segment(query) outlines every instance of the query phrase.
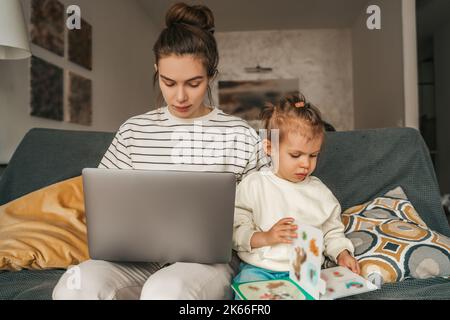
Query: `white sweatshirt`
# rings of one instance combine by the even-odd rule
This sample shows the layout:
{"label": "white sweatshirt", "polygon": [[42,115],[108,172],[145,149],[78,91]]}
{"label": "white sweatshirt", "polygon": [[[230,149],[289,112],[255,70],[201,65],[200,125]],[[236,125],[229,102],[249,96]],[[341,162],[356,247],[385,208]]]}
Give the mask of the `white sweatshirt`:
{"label": "white sweatshirt", "polygon": [[278,177],[269,170],[249,174],[237,187],[233,239],[233,249],[237,251],[240,258],[245,262],[255,266],[275,271],[289,271],[289,252],[290,244],[280,244],[270,247],[257,248],[252,250],[250,244],[250,239],[255,232],[267,231],[282,218],[291,217],[295,218],[297,224],[307,224],[321,229],[324,235],[324,254],[335,262],[339,253],[346,249],[353,255],[354,249],[351,241],[344,236],[344,226],[340,219],[341,209],[340,204],[332,193],[317,177],[309,176],[302,182],[294,183]]}

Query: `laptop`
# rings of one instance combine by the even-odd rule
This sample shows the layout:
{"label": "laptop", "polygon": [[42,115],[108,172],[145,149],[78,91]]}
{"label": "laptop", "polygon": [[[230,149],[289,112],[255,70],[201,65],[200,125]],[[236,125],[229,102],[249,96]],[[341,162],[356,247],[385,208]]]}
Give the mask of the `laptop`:
{"label": "laptop", "polygon": [[228,263],[231,259],[236,180],[233,173],[190,172],[180,171],[151,171],[87,168],[82,170],[84,192],[89,253],[91,259],[121,262],[158,262],[162,263],[183,262],[190,262],[210,264],[221,263]]}

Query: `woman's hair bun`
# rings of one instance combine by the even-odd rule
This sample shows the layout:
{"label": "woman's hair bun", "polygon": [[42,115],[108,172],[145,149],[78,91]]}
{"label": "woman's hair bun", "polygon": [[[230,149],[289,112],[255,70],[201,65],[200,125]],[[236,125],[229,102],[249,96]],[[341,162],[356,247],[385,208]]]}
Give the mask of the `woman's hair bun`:
{"label": "woman's hair bun", "polygon": [[166,27],[171,27],[177,24],[183,24],[188,25],[195,26],[210,32],[214,34],[214,16],[211,10],[207,7],[203,5],[193,5],[191,6],[185,3],[181,2],[173,5],[168,11],[166,15]]}

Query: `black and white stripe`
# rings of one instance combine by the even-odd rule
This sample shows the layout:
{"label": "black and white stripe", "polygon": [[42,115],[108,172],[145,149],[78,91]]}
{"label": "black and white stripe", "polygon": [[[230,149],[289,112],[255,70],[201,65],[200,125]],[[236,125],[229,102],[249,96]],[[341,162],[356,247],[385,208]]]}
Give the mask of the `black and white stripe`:
{"label": "black and white stripe", "polygon": [[165,107],[129,119],[121,126],[100,164],[100,168],[134,169],[141,170],[165,170],[219,172],[231,172],[235,174],[238,182],[246,175],[260,169],[268,164],[268,160],[262,150],[262,144],[256,132],[243,120],[224,113],[216,108],[204,117],[190,121],[183,121],[172,116]]}

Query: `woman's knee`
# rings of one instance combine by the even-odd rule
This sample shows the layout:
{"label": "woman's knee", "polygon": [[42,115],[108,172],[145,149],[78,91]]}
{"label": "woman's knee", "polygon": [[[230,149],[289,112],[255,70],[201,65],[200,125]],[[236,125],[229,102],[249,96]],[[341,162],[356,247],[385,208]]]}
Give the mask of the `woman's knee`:
{"label": "woman's knee", "polygon": [[102,261],[88,260],[78,265],[70,267],[61,277],[58,282],[53,291],[52,296],[53,300],[85,300],[108,299],[114,299],[114,289],[108,281],[106,281],[104,273],[100,270],[106,267],[102,265]]}
{"label": "woman's knee", "polygon": [[168,299],[175,300],[179,300],[228,299],[232,298],[231,282],[233,271],[231,267],[227,264],[219,265],[205,265],[192,263],[177,263],[160,270],[152,275],[146,282],[143,287],[141,294],[141,299],[148,300],[164,300]]}
{"label": "woman's knee", "polygon": [[172,277],[165,277],[155,272],[145,283],[142,289],[141,294],[141,300],[165,300],[198,299],[198,295],[189,285],[182,277],[170,276]]}

